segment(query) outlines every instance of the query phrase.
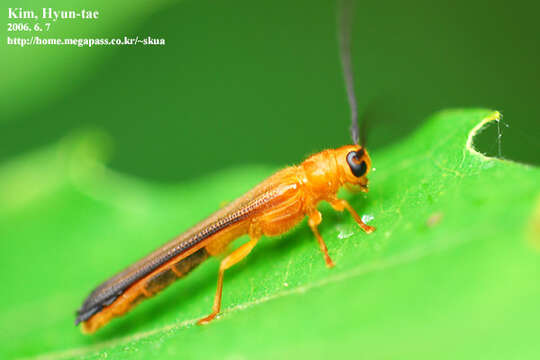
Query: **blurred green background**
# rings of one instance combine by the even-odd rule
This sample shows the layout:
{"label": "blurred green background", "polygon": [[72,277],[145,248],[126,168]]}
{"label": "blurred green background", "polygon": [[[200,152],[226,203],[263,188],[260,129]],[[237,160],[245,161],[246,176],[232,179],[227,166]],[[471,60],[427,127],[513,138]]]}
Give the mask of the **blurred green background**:
{"label": "blurred green background", "polygon": [[[85,37],[148,36],[166,38],[166,46],[72,48],[68,47],[8,47],[2,42],[0,101],[2,107],[0,161],[50,143],[79,128],[97,128],[110,135],[112,147],[110,166],[123,172],[161,181],[195,178],[235,164],[264,163],[279,165],[296,163],[313,151],[350,142],[348,130],[349,118],[337,48],[335,1],[165,1],[151,2],[81,2],[78,7],[100,10],[99,21],[74,20],[53,24],[51,35]],[[445,108],[479,106],[496,109],[502,112],[509,127],[503,127],[502,152],[504,157],[527,163],[539,164],[538,147],[540,123],[533,111],[538,103],[540,51],[537,18],[538,2],[475,1],[431,2],[366,2],[357,2],[353,55],[360,106],[375,102],[367,145],[377,148],[405,137],[431,113]],[[18,1],[14,6],[34,8],[72,8],[68,1],[33,1]],[[496,132],[488,132],[480,140],[480,147],[485,153],[497,154]],[[203,161],[217,156],[218,162]]]}

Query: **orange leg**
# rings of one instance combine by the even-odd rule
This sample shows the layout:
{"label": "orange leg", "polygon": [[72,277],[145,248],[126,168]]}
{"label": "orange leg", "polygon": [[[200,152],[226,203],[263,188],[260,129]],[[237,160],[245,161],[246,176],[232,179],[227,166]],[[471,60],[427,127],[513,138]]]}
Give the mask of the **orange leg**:
{"label": "orange leg", "polygon": [[206,317],[199,320],[197,324],[201,325],[206,324],[213,320],[220,311],[223,283],[223,279],[225,271],[240,261],[248,255],[258,242],[259,237],[252,237],[250,241],[244,244],[234,251],[221,261],[218,276],[218,282],[212,310],[212,313]]}
{"label": "orange leg", "polygon": [[329,202],[333,208],[337,211],[343,211],[344,209],[348,210],[360,227],[367,233],[372,233],[375,229],[375,227],[370,226],[364,223],[361,218],[357,213],[346,200],[335,198],[334,199],[330,199]]}
{"label": "orange leg", "polygon": [[319,244],[322,252],[325,258],[326,265],[330,268],[334,266],[334,264],[330,257],[329,257],[327,248],[324,241],[321,236],[318,230],[318,226],[322,221],[322,217],[321,213],[317,210],[316,210],[308,214],[308,223],[311,229],[316,237]]}

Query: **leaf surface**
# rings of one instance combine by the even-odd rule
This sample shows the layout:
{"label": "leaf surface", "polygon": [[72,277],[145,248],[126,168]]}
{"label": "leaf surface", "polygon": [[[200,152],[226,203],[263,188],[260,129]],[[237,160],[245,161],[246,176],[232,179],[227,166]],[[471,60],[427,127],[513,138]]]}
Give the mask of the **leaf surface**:
{"label": "leaf surface", "polygon": [[46,149],[13,160],[0,166],[0,258],[3,266],[2,279],[0,350],[3,358],[39,356],[43,359],[83,358],[87,359],[244,358],[303,358],[348,357],[377,359],[400,358],[468,358],[533,359],[540,355],[537,331],[540,320],[540,257],[540,225],[539,169],[483,156],[472,148],[473,136],[487,123],[496,119],[499,114],[480,109],[444,111],[432,117],[414,135],[399,144],[371,154],[375,170],[370,175],[370,192],[366,195],[341,194],[378,229],[372,235],[363,234],[348,214],[336,213],[324,204],[321,229],[336,267],[329,270],[305,222],[280,238],[264,238],[247,259],[226,273],[222,316],[208,326],[199,327],[193,323],[211,310],[219,259],[212,259],[156,297],[141,304],[126,316],[115,320],[93,336],[84,336],[73,325],[75,311],[89,291],[97,284],[209,214],[224,202],[233,200],[277,169],[260,166],[234,168],[199,180],[174,186],[144,182],[108,170],[102,163],[102,142],[97,134],[78,134]]}

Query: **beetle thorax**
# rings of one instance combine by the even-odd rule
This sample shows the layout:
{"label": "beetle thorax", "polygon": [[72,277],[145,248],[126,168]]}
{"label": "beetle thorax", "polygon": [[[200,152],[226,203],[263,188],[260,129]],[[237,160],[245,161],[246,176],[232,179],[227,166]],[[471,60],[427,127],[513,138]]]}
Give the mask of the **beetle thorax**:
{"label": "beetle thorax", "polygon": [[335,158],[331,152],[327,150],[313,155],[308,158],[300,165],[303,170],[305,178],[303,182],[304,187],[313,198],[313,201],[320,201],[336,194],[341,185],[339,181],[339,175]]}

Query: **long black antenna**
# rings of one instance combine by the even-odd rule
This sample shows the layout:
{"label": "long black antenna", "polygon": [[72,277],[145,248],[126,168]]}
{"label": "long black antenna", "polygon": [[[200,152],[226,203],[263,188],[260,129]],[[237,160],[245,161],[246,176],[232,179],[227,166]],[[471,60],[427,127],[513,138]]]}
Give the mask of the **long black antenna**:
{"label": "long black antenna", "polygon": [[339,33],[340,55],[343,69],[348,99],[351,111],[351,127],[350,127],[352,139],[355,145],[359,145],[359,140],[358,107],[354,87],[354,79],[351,60],[351,39],[353,16],[354,7],[352,0],[338,0],[339,12],[338,10],[339,17],[338,19]]}

